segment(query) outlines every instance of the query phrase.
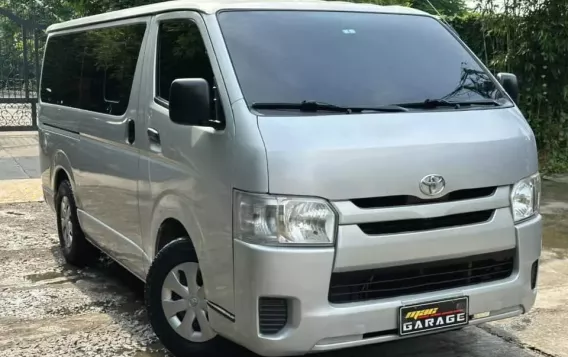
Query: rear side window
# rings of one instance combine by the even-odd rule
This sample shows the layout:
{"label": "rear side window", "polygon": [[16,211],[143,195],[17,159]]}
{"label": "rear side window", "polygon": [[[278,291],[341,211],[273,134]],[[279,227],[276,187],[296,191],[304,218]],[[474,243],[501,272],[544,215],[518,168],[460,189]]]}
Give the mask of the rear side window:
{"label": "rear side window", "polygon": [[146,27],[144,23],[93,30],[62,35],[56,35],[50,38],[46,49],[41,86],[41,98],[42,102],[60,105],[102,113],[119,116],[124,114],[128,106],[135,71]]}

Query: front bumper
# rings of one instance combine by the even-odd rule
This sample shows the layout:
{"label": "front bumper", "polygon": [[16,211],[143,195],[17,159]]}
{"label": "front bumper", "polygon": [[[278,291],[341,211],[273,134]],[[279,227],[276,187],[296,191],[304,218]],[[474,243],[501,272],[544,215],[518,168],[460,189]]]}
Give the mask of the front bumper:
{"label": "front bumper", "polygon": [[[298,355],[312,352],[332,350],[400,339],[396,332],[398,328],[398,309],[403,305],[469,295],[470,305],[470,325],[515,316],[526,312],[533,306],[536,296],[536,290],[531,288],[531,266],[540,256],[541,248],[542,218],[538,216],[515,227],[516,245],[516,259],[513,274],[508,278],[494,282],[428,293],[370,301],[335,305],[328,302],[328,290],[336,256],[334,248],[277,248],[253,245],[238,241],[234,244],[235,264],[235,323],[231,339],[256,353],[266,356]],[[288,299],[290,308],[287,325],[278,334],[267,336],[259,333],[259,323],[258,302],[260,297],[279,297]],[[473,315],[487,313],[483,317],[477,318]]]}

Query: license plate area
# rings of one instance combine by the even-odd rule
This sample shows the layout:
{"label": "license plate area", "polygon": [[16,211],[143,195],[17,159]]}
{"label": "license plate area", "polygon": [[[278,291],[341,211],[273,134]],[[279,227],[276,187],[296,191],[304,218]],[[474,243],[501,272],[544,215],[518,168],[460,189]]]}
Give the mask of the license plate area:
{"label": "license plate area", "polygon": [[402,306],[399,311],[399,335],[403,336],[407,335],[422,334],[432,331],[438,331],[450,329],[458,326],[467,325],[469,321],[469,297],[462,297],[458,298],[430,302],[412,305]]}

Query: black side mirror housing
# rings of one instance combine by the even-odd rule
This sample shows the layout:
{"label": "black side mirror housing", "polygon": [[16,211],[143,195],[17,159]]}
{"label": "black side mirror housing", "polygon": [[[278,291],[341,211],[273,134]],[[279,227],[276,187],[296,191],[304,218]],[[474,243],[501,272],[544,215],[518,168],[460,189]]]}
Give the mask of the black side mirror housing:
{"label": "black side mirror housing", "polygon": [[516,104],[519,104],[519,87],[517,78],[514,74],[510,73],[498,73],[497,78],[505,90]]}
{"label": "black side mirror housing", "polygon": [[200,78],[193,78],[189,79],[177,79],[173,81],[170,88],[169,109],[169,114],[170,118],[173,122],[181,125],[200,126],[211,126],[209,123],[211,114],[210,103],[210,90],[208,82],[204,79]]}

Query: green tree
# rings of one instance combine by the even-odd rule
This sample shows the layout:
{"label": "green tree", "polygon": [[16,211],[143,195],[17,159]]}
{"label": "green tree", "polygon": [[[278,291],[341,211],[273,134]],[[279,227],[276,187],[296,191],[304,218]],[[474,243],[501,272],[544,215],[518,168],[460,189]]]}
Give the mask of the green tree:
{"label": "green tree", "polygon": [[567,64],[568,52],[568,27],[565,22],[568,17],[568,2],[564,0],[478,0],[477,12],[449,19],[452,25],[468,45],[489,67],[494,72],[511,72],[517,75],[521,88],[520,107],[535,133],[543,171],[568,172],[568,68]]}
{"label": "green tree", "polygon": [[0,0],[0,8],[5,9],[24,19],[29,20],[41,25],[46,26],[50,25],[50,24],[63,21],[79,16],[80,14],[76,12],[72,2],[76,0]]}
{"label": "green tree", "polygon": [[[450,16],[459,15],[463,14],[467,12],[467,6],[464,0],[430,0],[430,3],[443,15]],[[433,10],[431,5],[425,0],[412,0],[411,8],[412,7],[431,13],[435,13]]]}
{"label": "green tree", "polygon": [[[407,6],[425,11],[432,14],[437,14],[438,11],[441,15],[451,16],[464,14],[467,10],[465,0],[430,0],[430,2],[427,0],[349,0],[347,1],[358,3],[372,3],[382,5],[398,5]],[[433,8],[434,6],[437,11],[437,13]]]}
{"label": "green tree", "polygon": [[[84,15],[88,15],[126,8],[136,6],[159,2],[163,0],[65,0],[73,5],[75,11]],[[413,7],[430,13],[437,14],[427,0],[347,0],[358,3],[372,3],[384,5],[400,5]],[[465,0],[430,0],[431,4],[443,15],[449,16],[463,14],[467,9]]]}

